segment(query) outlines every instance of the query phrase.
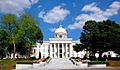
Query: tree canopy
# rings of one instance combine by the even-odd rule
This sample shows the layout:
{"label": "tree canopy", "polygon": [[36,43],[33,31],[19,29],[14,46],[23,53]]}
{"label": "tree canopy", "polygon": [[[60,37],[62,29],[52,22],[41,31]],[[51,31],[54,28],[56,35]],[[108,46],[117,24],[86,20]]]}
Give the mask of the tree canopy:
{"label": "tree canopy", "polygon": [[14,16],[16,15],[11,14],[7,14],[1,17],[1,21],[0,26],[1,24],[0,31],[0,46],[1,44],[0,49],[2,46],[11,48],[10,51],[10,53],[13,53],[13,59],[15,58],[15,54],[16,52],[20,53],[23,51],[19,49],[21,48],[25,50],[25,55],[30,55],[33,44],[34,46],[39,40],[42,41],[43,39],[43,35],[40,29],[37,21],[30,15],[25,13],[26,14],[23,14],[19,17]]}
{"label": "tree canopy", "polygon": [[82,45],[78,45],[80,46],[77,48],[82,48],[88,50],[88,51],[92,51],[94,53],[98,52],[102,53],[104,52],[113,51],[119,53],[120,49],[120,25],[115,23],[116,22],[108,20],[99,22],[93,21],[92,20],[90,21],[85,22],[85,25],[83,27],[83,31],[81,33],[80,41]]}

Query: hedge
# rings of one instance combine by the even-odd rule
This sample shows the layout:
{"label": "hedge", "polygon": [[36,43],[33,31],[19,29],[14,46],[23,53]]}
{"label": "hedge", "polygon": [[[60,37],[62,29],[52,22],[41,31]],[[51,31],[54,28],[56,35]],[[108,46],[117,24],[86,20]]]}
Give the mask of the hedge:
{"label": "hedge", "polygon": [[91,61],[93,62],[88,62],[88,64],[106,64],[106,61]]}

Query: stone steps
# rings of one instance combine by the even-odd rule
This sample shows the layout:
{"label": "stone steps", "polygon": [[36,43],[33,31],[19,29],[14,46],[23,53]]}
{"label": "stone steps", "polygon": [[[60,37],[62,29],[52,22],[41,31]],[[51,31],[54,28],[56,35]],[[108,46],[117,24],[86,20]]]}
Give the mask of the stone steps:
{"label": "stone steps", "polygon": [[77,66],[73,65],[71,61],[70,60],[66,58],[67,59],[59,58],[55,58],[51,60],[49,64],[44,67],[46,69],[70,69],[77,68]]}

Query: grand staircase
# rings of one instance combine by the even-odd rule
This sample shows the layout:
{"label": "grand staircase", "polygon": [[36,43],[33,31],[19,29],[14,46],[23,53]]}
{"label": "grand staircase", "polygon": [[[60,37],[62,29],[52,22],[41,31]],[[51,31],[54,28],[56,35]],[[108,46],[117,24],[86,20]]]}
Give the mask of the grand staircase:
{"label": "grand staircase", "polygon": [[77,66],[73,65],[71,61],[67,58],[55,58],[51,60],[49,64],[44,67],[46,69],[70,69],[77,68]]}
{"label": "grand staircase", "polygon": [[[67,58],[52,58],[50,62],[44,66],[36,67],[37,68],[31,67],[33,68],[21,69],[24,70],[55,70],[68,69],[66,70],[73,69],[80,69],[80,67],[75,65],[73,65],[73,63]],[[18,70],[22,70],[20,69],[15,69]]]}

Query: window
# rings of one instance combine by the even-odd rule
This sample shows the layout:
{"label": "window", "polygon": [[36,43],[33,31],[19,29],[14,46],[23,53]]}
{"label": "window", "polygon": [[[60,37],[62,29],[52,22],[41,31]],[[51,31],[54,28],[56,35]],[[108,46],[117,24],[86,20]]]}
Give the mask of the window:
{"label": "window", "polygon": [[62,35],[59,35],[59,38],[62,38]]}
{"label": "window", "polygon": [[52,44],[52,47],[54,47],[54,44]]}
{"label": "window", "polygon": [[61,50],[62,47],[62,44],[60,42],[59,46]]}
{"label": "window", "polygon": [[71,44],[68,44],[68,48],[70,45]]}
{"label": "window", "polygon": [[34,54],[35,52],[35,48],[33,52]]}
{"label": "window", "polygon": [[60,49],[59,52],[62,53],[62,49]]}

